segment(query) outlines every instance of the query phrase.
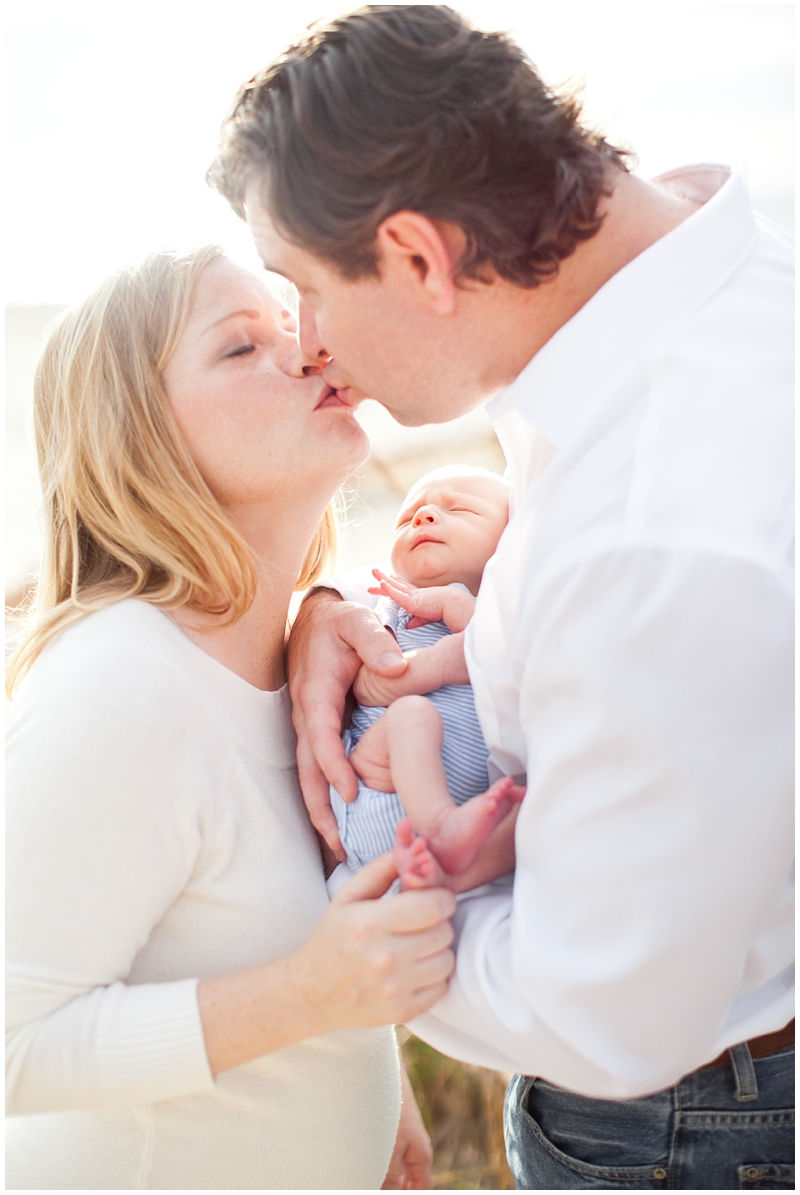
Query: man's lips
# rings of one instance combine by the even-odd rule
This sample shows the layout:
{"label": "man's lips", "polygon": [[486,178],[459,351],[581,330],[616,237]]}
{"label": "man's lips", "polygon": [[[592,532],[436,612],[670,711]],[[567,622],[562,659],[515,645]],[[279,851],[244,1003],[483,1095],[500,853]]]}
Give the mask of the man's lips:
{"label": "man's lips", "polygon": [[341,396],[343,401],[351,406],[356,407],[368,397],[362,390],[343,380],[339,381],[334,372],[323,371],[322,375],[322,379],[330,389],[334,390]]}

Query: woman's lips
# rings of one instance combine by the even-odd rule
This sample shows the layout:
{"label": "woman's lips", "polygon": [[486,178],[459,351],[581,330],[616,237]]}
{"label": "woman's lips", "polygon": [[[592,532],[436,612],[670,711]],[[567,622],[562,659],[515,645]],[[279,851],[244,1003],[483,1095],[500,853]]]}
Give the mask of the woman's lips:
{"label": "woman's lips", "polygon": [[343,400],[340,396],[340,392],[330,387],[326,387],[320,400],[316,405],[315,410],[332,407],[350,407],[349,403]]}

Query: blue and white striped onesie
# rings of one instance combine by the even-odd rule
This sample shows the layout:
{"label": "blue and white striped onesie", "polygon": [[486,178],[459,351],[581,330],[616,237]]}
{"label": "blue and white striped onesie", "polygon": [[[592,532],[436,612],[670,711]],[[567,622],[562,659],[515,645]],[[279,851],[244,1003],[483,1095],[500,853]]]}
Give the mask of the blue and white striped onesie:
{"label": "blue and white striped onesie", "polygon": [[[457,805],[483,792],[489,787],[487,764],[488,755],[475,708],[471,685],[445,685],[427,695],[441,715],[443,724],[442,758],[451,797]],[[346,804],[336,790],[331,787],[331,801],[349,867],[356,869],[394,846],[396,824],[406,813],[396,793],[383,793],[366,787],[359,777],[358,795],[352,803]],[[388,598],[380,598],[376,609],[381,621],[393,631],[402,650],[408,651],[430,646],[450,632],[444,622],[431,623],[409,630],[407,625],[413,616]],[[344,732],[343,740],[348,755],[363,734],[385,711],[385,707],[358,707],[354,711],[349,729]]]}

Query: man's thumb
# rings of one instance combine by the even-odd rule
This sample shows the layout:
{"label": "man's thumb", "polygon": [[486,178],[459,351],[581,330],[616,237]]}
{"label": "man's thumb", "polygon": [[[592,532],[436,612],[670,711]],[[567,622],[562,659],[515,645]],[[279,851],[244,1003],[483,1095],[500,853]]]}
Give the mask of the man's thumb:
{"label": "man's thumb", "polygon": [[393,634],[378,622],[374,615],[360,637],[360,641],[353,644],[364,665],[369,669],[385,677],[397,677],[407,670],[408,664]]}

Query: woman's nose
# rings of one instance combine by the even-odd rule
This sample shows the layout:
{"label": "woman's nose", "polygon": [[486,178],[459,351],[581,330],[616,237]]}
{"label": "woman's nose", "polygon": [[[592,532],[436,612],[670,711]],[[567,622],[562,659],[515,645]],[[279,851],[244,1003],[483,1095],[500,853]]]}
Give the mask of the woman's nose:
{"label": "woman's nose", "polygon": [[324,367],[332,358],[320,340],[314,311],[300,298],[298,310],[298,341],[309,366]]}

